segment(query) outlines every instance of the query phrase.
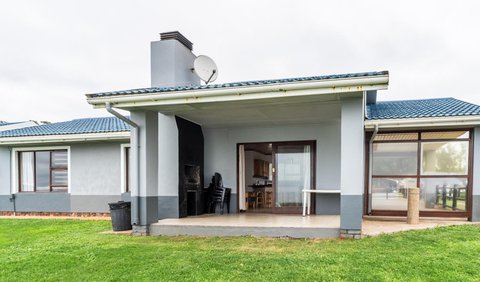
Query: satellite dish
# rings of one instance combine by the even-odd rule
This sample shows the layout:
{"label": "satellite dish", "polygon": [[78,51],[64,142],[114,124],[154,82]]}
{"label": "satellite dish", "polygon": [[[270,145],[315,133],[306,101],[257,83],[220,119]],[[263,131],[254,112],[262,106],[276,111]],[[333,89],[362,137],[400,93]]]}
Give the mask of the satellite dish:
{"label": "satellite dish", "polygon": [[197,76],[207,84],[211,82],[215,81],[218,76],[218,70],[216,65],[214,61],[209,57],[204,55],[199,55],[194,61],[194,66],[193,70]]}

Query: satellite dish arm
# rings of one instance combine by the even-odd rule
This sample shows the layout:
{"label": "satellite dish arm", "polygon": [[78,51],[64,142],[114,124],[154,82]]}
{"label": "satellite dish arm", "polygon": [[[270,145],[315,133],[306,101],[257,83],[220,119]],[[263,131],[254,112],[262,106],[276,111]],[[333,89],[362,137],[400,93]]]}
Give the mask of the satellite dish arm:
{"label": "satellite dish arm", "polygon": [[208,84],[214,75],[215,75],[216,71],[215,69],[211,71],[213,72],[212,73],[208,80],[207,79],[206,84]]}

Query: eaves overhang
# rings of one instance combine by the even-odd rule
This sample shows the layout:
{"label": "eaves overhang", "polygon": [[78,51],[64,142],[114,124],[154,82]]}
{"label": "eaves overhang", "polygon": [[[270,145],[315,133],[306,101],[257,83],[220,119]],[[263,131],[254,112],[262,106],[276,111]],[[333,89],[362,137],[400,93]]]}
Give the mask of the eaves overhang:
{"label": "eaves overhang", "polygon": [[6,137],[0,138],[0,146],[5,145],[12,145],[35,144],[67,143],[83,142],[96,141],[114,141],[129,140],[130,136],[130,132],[110,132],[108,133],[100,133],[78,134],[52,135],[28,136],[10,137]]}
{"label": "eaves overhang", "polygon": [[480,115],[473,115],[471,116],[459,116],[439,117],[417,118],[389,119],[365,120],[364,125],[366,130],[373,130],[376,124],[379,129],[402,129],[423,128],[446,127],[450,128],[455,127],[462,128],[480,126]]}
{"label": "eaves overhang", "polygon": [[368,76],[331,79],[326,79],[315,81],[304,81],[263,85],[244,86],[223,88],[211,88],[182,91],[177,91],[169,93],[138,93],[125,95],[93,96],[87,93],[87,102],[97,108],[104,108],[106,102],[110,102],[115,108],[129,109],[145,107],[155,107],[201,103],[239,101],[288,97],[316,95],[335,94],[366,91],[373,90],[383,90],[388,88],[389,77],[388,72],[383,73],[385,74]]}

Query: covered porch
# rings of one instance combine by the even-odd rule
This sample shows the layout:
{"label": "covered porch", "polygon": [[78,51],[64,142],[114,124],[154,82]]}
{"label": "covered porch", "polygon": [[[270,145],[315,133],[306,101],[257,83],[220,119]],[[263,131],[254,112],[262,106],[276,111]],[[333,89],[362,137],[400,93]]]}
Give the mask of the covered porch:
{"label": "covered porch", "polygon": [[[172,236],[184,235],[197,236],[246,236],[269,237],[308,238],[338,238],[340,234],[340,215],[314,215],[303,217],[298,215],[256,214],[241,213],[239,214],[224,214],[226,215],[211,214],[173,219],[163,219],[151,225],[151,235]],[[432,228],[452,225],[475,224],[463,218],[438,218],[425,217],[421,218],[420,223],[415,225],[407,224],[405,217],[383,217],[365,216],[362,221],[362,226],[361,235],[357,234],[352,234],[353,237],[368,236],[374,236],[389,233]]]}
{"label": "covered porch", "polygon": [[[191,220],[206,226],[196,226],[197,232],[235,232],[239,235],[252,235],[266,230],[259,225],[269,226],[274,237],[276,232],[292,237],[338,237],[341,233],[359,235],[362,224],[364,173],[364,126],[365,104],[367,99],[375,99],[377,90],[386,89],[388,82],[388,72],[379,72],[303,80],[289,80],[274,82],[243,83],[177,90],[172,88],[174,93],[162,93],[169,90],[148,89],[145,93],[112,92],[107,95],[90,96],[88,101],[98,107],[117,108],[131,111],[131,120],[137,127],[132,132],[131,147],[133,170],[132,197],[132,221],[136,232],[158,235],[164,224],[178,220],[187,224]],[[310,158],[308,171],[305,165],[282,170],[291,177],[308,173],[308,182],[302,186],[296,185],[297,192],[291,215],[264,214],[252,215],[236,214],[243,210],[245,184],[239,176],[239,145],[255,143],[288,144],[308,141]],[[187,188],[194,184],[196,190],[207,186],[212,175],[217,172],[221,174],[224,186],[231,188],[230,211],[234,214],[217,217],[206,215],[190,217]],[[301,218],[302,189],[341,191],[333,195],[314,194],[312,216],[308,218]],[[200,179],[189,183],[185,182],[186,170],[198,172]],[[291,200],[277,201],[274,195],[273,209],[293,204]],[[229,219],[226,225],[212,228],[219,219]],[[278,176],[273,176],[273,195],[279,186]],[[278,163],[273,162],[272,172],[279,174]],[[177,226],[173,225],[167,230],[185,229],[184,225]]]}

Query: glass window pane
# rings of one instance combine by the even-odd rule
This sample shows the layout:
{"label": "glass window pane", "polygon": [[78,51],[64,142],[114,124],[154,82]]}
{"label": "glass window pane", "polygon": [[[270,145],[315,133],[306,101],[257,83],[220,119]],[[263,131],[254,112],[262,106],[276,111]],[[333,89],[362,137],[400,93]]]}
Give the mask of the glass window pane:
{"label": "glass window pane", "polygon": [[375,136],[374,141],[403,141],[418,140],[418,133],[380,133]]}
{"label": "glass window pane", "polygon": [[52,186],[67,186],[68,184],[68,171],[66,170],[52,170]]}
{"label": "glass window pane", "polygon": [[455,142],[426,142],[422,143],[422,160],[421,175],[466,175],[468,172],[468,141],[457,141]]}
{"label": "glass window pane", "polygon": [[420,185],[421,189],[420,194],[421,199],[420,204],[420,209],[427,211],[466,211],[467,185],[467,178],[421,178]]}
{"label": "glass window pane", "polygon": [[407,210],[407,202],[408,188],[414,188],[417,186],[417,182],[416,178],[373,178],[372,181],[372,210]]}
{"label": "glass window pane", "polygon": [[373,169],[372,171],[373,175],[417,175],[417,143],[373,143]]}
{"label": "glass window pane", "polygon": [[40,151],[35,153],[35,162],[36,166],[35,169],[36,191],[41,192],[46,192],[50,191],[50,151]]}
{"label": "glass window pane", "polygon": [[469,138],[469,131],[447,131],[443,132],[425,132],[421,133],[421,137],[423,140],[440,139],[454,139],[465,138]]}
{"label": "glass window pane", "polygon": [[34,190],[34,152],[22,152],[19,154],[20,168],[21,173],[20,178],[20,191],[25,192],[33,192]]}
{"label": "glass window pane", "polygon": [[67,167],[68,165],[68,155],[66,150],[62,151],[52,151],[52,167]]}
{"label": "glass window pane", "polygon": [[279,145],[277,151],[276,156],[276,164],[277,170],[275,196],[275,208],[302,207],[302,189],[311,189],[310,177],[311,157],[311,149],[309,145]]}

